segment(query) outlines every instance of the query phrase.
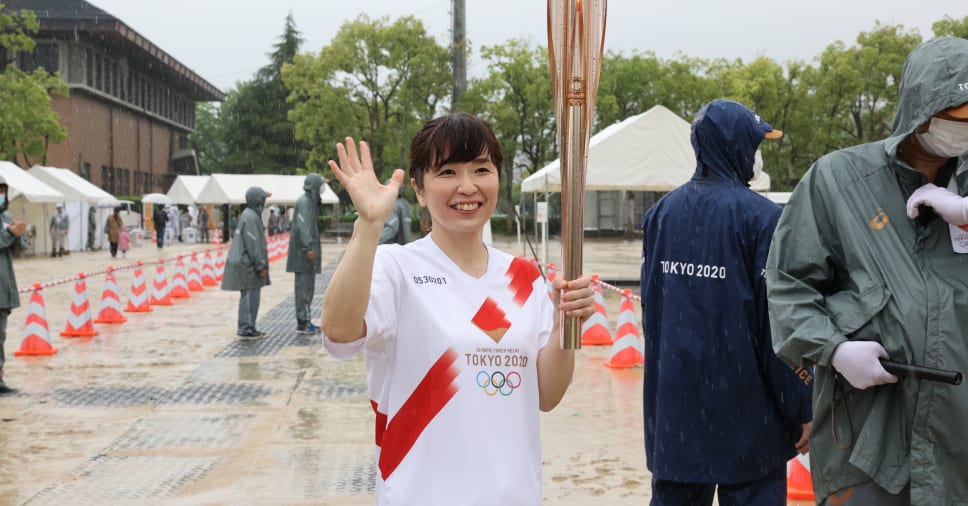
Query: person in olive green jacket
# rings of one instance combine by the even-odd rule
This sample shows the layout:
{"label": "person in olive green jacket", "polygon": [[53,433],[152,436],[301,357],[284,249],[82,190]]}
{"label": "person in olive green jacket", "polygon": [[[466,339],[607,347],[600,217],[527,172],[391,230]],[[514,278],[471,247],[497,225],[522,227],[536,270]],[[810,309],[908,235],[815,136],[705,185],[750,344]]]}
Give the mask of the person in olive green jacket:
{"label": "person in olive green jacket", "polygon": [[261,215],[266,200],[271,194],[259,187],[249,187],[245,194],[247,206],[242,213],[227,256],[221,287],[224,290],[236,290],[241,292],[238,314],[238,326],[237,335],[245,340],[262,338],[266,335],[256,329],[256,320],[260,303],[261,288],[270,284],[266,237]]}
{"label": "person in olive green jacket", "polygon": [[310,173],[304,180],[304,194],[297,199],[290,228],[289,249],[286,271],[294,273],[295,281],[295,291],[294,296],[297,325],[296,332],[302,334],[314,334],[320,331],[319,327],[311,323],[311,305],[314,293],[316,274],[321,271],[321,249],[318,222],[321,199],[320,191],[325,179],[317,173]]}
{"label": "person in olive green jacket", "polygon": [[14,247],[26,229],[26,223],[22,221],[15,221],[12,215],[7,211],[8,203],[8,186],[4,178],[0,175],[0,220],[2,224],[0,231],[0,395],[10,394],[17,391],[5,384],[3,377],[3,369],[5,361],[5,355],[4,348],[8,318],[12,310],[20,306],[19,295],[12,263],[11,253]]}
{"label": "person in olive green jacket", "polygon": [[951,371],[968,372],[968,257],[958,254],[947,223],[924,207],[915,220],[907,218],[905,202],[920,187],[928,183],[953,190],[960,195],[968,194],[968,169],[958,166],[968,153],[968,40],[946,36],[920,44],[908,57],[901,76],[898,107],[891,136],[886,139],[837,151],[819,159],[795,188],[776,229],[766,268],[774,351],[791,365],[815,365],[814,418],[810,440],[811,474],[818,503],[845,505],[941,505],[968,504],[968,388],[908,376],[902,379],[886,370],[880,359]]}

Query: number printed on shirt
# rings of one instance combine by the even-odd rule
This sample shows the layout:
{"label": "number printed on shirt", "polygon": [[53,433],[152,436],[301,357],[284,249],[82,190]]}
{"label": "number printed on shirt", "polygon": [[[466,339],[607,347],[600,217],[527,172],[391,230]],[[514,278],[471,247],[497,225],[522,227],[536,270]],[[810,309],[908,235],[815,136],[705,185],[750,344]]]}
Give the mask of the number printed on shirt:
{"label": "number printed on shirt", "polygon": [[414,275],[413,278],[414,283],[418,285],[429,284],[444,285],[448,284],[447,283],[446,277],[441,276],[419,275]]}
{"label": "number printed on shirt", "polygon": [[660,262],[663,274],[681,275],[714,279],[726,279],[726,267],[706,264],[696,264],[688,262],[679,262],[675,261],[661,260]]}

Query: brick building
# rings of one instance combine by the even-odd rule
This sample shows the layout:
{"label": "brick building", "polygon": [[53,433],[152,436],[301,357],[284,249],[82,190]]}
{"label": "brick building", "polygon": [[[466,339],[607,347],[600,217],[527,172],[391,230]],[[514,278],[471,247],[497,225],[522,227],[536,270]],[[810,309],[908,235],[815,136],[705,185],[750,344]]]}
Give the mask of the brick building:
{"label": "brick building", "polygon": [[122,21],[85,0],[3,0],[7,13],[27,8],[36,13],[40,27],[34,52],[0,56],[2,62],[12,58],[21,69],[28,71],[42,67],[51,72],[59,71],[71,90],[69,97],[53,97],[52,104],[69,136],[63,143],[49,146],[46,165],[71,169],[111,194],[128,195],[167,191],[177,174],[197,174],[197,160],[188,143],[188,135],[194,130],[196,102],[222,101],[225,95],[213,85],[142,36]]}

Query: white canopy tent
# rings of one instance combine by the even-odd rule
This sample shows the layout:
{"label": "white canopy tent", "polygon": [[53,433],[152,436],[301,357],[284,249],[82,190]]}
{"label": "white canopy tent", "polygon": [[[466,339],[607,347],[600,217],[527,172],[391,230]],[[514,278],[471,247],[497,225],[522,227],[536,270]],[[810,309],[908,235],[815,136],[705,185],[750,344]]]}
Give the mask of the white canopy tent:
{"label": "white canopy tent", "polygon": [[[95,204],[114,197],[110,194],[68,169],[36,165],[27,172],[64,195],[65,211],[70,219],[70,226],[66,243],[67,250],[82,251],[86,249],[87,243],[87,236],[91,228],[89,216],[90,210],[94,209],[94,220],[93,236],[95,248],[107,247],[107,240],[103,233],[103,225],[107,217],[112,211],[108,208],[96,208]],[[49,232],[45,226],[45,233]]]}
{"label": "white canopy tent", "polygon": [[48,251],[51,246],[48,229],[50,217],[54,211],[55,203],[65,202],[65,196],[42,181],[31,175],[12,162],[0,161],[0,174],[8,184],[9,197],[8,211],[18,220],[24,221],[33,228],[34,232],[32,247],[34,253]]}
{"label": "white canopy tent", "polygon": [[[305,176],[297,175],[251,174],[212,174],[196,198],[196,204],[245,204],[245,192],[250,187],[259,186],[273,195],[267,199],[267,205],[294,205],[299,196],[304,195],[303,184]],[[338,202],[338,197],[328,184],[324,183],[321,189],[321,199],[323,204],[334,204]]]}
{"label": "white canopy tent", "polygon": [[166,195],[171,199],[174,204],[189,205],[193,205],[198,202],[198,198],[210,178],[208,175],[200,176],[178,175]]}
{"label": "white canopy tent", "polygon": [[[668,192],[688,181],[695,171],[696,163],[694,152],[690,142],[691,125],[664,106],[658,105],[645,112],[609,126],[590,138],[586,171],[585,191],[612,191],[616,190]],[[560,160],[555,160],[522,181],[521,192],[561,192]],[[770,177],[762,170],[762,159],[757,155],[758,167],[754,166],[756,175],[751,183],[751,189],[760,192],[769,191]]]}

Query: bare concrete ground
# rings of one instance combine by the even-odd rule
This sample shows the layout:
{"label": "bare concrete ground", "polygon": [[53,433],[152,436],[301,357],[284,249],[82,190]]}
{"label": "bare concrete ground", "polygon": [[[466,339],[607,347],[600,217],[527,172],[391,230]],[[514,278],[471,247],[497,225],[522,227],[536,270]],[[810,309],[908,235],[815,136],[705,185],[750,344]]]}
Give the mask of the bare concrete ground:
{"label": "bare concrete ground", "polygon": [[[328,356],[316,342],[294,342],[289,323],[272,324],[263,343],[241,344],[234,335],[238,294],[210,287],[168,307],[156,306],[151,313],[126,313],[126,324],[98,325],[99,334],[92,338],[61,338],[75,284],[67,283],[43,289],[52,344],[60,351],[51,357],[13,357],[21,342],[28,297],[22,297],[22,307],[12,314],[8,328],[6,381],[21,393],[0,398],[0,504],[267,504],[372,504],[372,412],[366,397],[362,360],[339,362]],[[586,347],[579,353],[575,381],[561,405],[542,417],[545,504],[561,506],[640,505],[648,502],[650,477],[645,468],[642,431],[641,368],[615,370],[604,367],[612,347]],[[160,253],[152,244],[132,249],[127,259],[111,259],[106,252],[77,253],[59,259],[39,258],[16,260],[15,271],[21,288],[140,259],[156,261]],[[638,278],[639,242],[618,240],[588,240],[585,250],[585,272],[612,278]],[[268,320],[292,292],[292,280],[281,259],[270,266],[273,284],[263,290],[260,317]],[[104,275],[90,277],[87,287],[93,315],[97,312]],[[606,313],[613,330],[621,300],[619,293],[604,291]],[[346,245],[330,241],[323,246],[323,265],[333,264]],[[132,270],[121,270],[117,275],[123,305],[131,284]],[[165,257],[203,248],[196,245],[175,244],[162,250]],[[513,240],[498,238],[496,246],[515,255],[523,250]],[[561,262],[554,243],[549,261]]]}

